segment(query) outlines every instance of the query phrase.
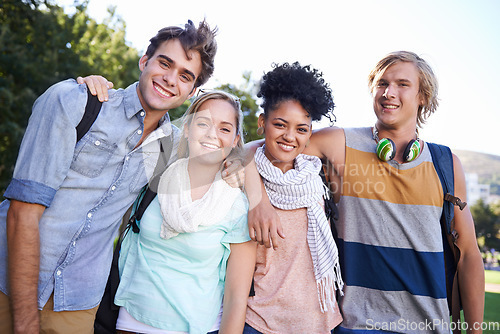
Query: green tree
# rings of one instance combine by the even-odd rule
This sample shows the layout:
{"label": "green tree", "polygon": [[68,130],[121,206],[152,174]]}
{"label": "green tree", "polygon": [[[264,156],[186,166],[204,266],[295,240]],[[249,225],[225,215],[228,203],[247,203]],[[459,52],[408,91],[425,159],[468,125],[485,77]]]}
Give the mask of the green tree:
{"label": "green tree", "polygon": [[116,16],[113,8],[109,9],[109,14],[104,23],[98,23],[86,14],[88,1],[75,1],[75,12],[72,16],[65,14],[63,9],[49,0],[3,0],[0,4],[0,192],[3,193],[11,177],[20,143],[35,99],[54,83],[69,78],[96,73],[102,74],[114,82],[117,87],[125,87],[138,79],[139,72],[137,64],[139,58],[138,51],[128,46],[125,41],[125,24],[121,18]]}
{"label": "green tree", "polygon": [[500,216],[494,212],[493,208],[488,204],[481,199],[470,208],[475,224],[476,233],[479,238],[484,238],[484,245],[489,248],[494,247],[500,247],[500,240],[498,239],[498,235],[500,227]]}
{"label": "green tree", "polygon": [[224,84],[216,88],[231,93],[240,98],[241,106],[244,115],[243,130],[245,142],[249,142],[258,139],[262,139],[255,133],[258,127],[257,123],[259,112],[259,107],[256,98],[256,86],[255,82],[251,80],[251,73],[247,72],[243,74],[244,81],[239,87],[231,84]]}
{"label": "green tree", "polygon": [[496,215],[500,217],[500,201],[497,201],[495,202],[490,205],[492,212]]}

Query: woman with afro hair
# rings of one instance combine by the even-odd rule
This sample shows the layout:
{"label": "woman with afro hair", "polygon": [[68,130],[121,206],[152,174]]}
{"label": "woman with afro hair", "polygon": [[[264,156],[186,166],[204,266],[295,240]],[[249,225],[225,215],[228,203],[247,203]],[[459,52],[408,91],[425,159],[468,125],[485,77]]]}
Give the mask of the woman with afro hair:
{"label": "woman with afro hair", "polygon": [[312,121],[318,121],[324,116],[331,117],[334,106],[331,90],[318,70],[295,63],[277,65],[263,76],[258,97],[262,98],[263,113],[258,120],[258,133],[265,136],[264,145],[256,149],[254,160],[269,198],[281,222],[282,230],[286,235],[277,251],[260,244],[257,248],[257,258],[254,276],[254,295],[249,298],[244,333],[328,333],[342,321],[335,296],[338,289],[341,294],[343,285],[340,271],[337,248],[323,207],[325,190],[319,173],[323,165],[319,158],[303,154],[312,133]]}

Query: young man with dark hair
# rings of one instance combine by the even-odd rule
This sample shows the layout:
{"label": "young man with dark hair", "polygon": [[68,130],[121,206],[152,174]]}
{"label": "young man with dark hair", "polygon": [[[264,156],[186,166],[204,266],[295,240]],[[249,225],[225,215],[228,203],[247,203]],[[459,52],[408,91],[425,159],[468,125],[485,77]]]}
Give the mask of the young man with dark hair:
{"label": "young man with dark hair", "polygon": [[[0,206],[0,332],[37,333],[41,330],[56,333],[92,333],[95,314],[105,287],[112,256],[112,247],[122,216],[151,176],[160,153],[160,139],[170,137],[176,147],[181,131],[171,125],[167,111],[177,107],[194,94],[196,88],[206,82],[213,73],[216,50],[215,33],[204,20],[197,28],[190,20],[184,27],[168,27],[161,30],[152,39],[146,54],[139,60],[140,80],[127,88],[110,92],[108,101],[103,104],[97,120],[83,138],[77,142],[75,127],[82,118],[87,100],[87,87],[68,80],[55,84],[37,99],[21,146],[13,178],[4,195],[7,199]],[[175,159],[175,153],[169,159]]]}

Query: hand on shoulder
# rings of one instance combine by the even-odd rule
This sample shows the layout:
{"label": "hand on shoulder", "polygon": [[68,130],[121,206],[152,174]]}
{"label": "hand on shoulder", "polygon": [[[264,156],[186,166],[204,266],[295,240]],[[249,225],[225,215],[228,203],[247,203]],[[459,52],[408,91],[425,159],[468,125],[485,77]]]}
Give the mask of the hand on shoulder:
{"label": "hand on shoulder", "polygon": [[92,95],[97,95],[100,102],[108,101],[109,96],[108,95],[108,90],[113,88],[114,84],[102,76],[98,75],[92,75],[81,78],[80,76],[76,79],[78,84],[86,84]]}

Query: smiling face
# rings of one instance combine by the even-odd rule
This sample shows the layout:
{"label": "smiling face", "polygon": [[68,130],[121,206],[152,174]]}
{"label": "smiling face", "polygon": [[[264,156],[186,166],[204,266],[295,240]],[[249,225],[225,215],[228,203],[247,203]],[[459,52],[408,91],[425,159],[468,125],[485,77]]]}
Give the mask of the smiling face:
{"label": "smiling face", "polygon": [[377,117],[377,127],[380,129],[399,129],[407,127],[413,131],[416,127],[417,114],[419,106],[424,103],[419,93],[419,74],[415,64],[408,62],[398,62],[388,68],[377,82],[373,90],[373,100],[374,110]]}
{"label": "smiling face", "polygon": [[275,166],[281,169],[283,173],[293,168],[294,161],[297,156],[303,152],[311,135],[311,118],[308,113],[299,102],[293,100],[280,103],[277,108],[272,111],[266,116],[261,114],[259,118],[259,127],[263,127],[265,132],[265,155],[271,162]]}
{"label": "smiling face", "polygon": [[189,157],[191,159],[196,157],[196,161],[205,164],[221,164],[231,151],[237,144],[239,139],[236,113],[238,113],[229,102],[219,99],[212,99],[206,101],[200,106],[199,111],[191,115],[192,118],[187,126],[184,127],[184,136],[188,139]]}
{"label": "smiling face", "polygon": [[143,107],[146,112],[159,112],[164,113],[169,110],[179,106],[187,99],[194,94],[194,87],[196,79],[199,75],[202,69],[200,54],[195,51],[189,51],[187,56],[179,40],[177,39],[171,39],[162,43],[151,58],[144,56],[139,60],[139,67],[142,73],[139,80],[138,91],[139,98]]}

